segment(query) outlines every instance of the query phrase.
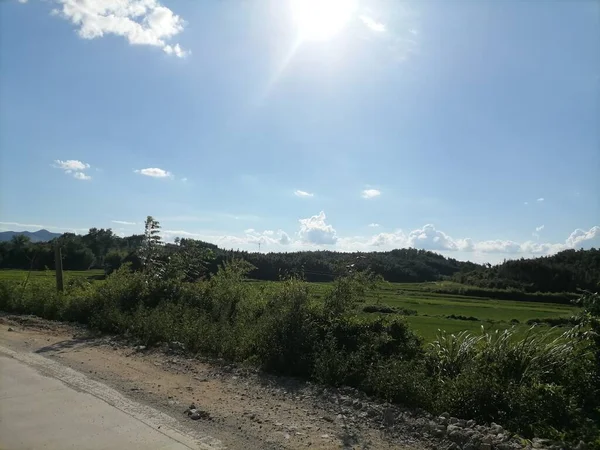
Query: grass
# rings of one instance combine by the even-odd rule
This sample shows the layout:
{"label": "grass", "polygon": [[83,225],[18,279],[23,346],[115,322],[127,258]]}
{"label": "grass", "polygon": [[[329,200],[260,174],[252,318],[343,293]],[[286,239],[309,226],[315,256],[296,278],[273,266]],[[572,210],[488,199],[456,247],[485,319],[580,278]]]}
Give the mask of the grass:
{"label": "grass", "polygon": [[[450,333],[456,333],[466,330],[473,332],[479,332],[482,326],[490,331],[507,329],[514,325],[510,322],[517,319],[517,335],[524,332],[530,327],[525,324],[529,319],[537,319],[572,316],[577,310],[576,306],[549,303],[503,300],[434,292],[430,291],[437,283],[381,283],[375,291],[371,292],[364,302],[368,304],[379,304],[418,311],[416,315],[406,316],[406,320],[413,329],[427,341],[433,341],[438,330],[444,330]],[[331,283],[310,283],[311,295],[321,299],[330,287]],[[475,317],[478,321],[467,321],[448,318],[449,315]],[[269,285],[275,282],[252,281],[252,284]],[[545,329],[550,328],[541,324]],[[373,312],[373,316],[379,315]]]}
{"label": "grass", "polygon": [[[529,328],[525,323],[530,319],[538,319],[562,317],[570,317],[578,309],[574,306],[549,303],[502,300],[436,292],[432,291],[440,283],[381,283],[375,291],[371,292],[365,300],[365,304],[379,304],[418,311],[416,315],[406,317],[408,324],[422,337],[429,342],[434,339],[438,330],[444,330],[450,333],[457,333],[466,330],[473,332],[480,332],[482,326],[488,331],[504,330],[514,325],[511,321],[517,320],[517,334]],[[99,280],[105,275],[102,269],[85,271],[65,271],[65,280],[84,278],[91,280]],[[318,299],[323,297],[327,290],[331,288],[332,283],[309,283],[311,296]],[[0,270],[0,280],[14,280],[25,279],[28,272],[23,270]],[[31,272],[32,279],[43,277],[53,278],[55,274],[53,270]],[[274,287],[278,282],[249,281],[250,284],[257,286]],[[446,317],[450,315],[472,317],[476,317],[477,321],[458,320]],[[369,313],[370,316],[377,317],[378,313]],[[540,326],[548,329],[545,325]]]}
{"label": "grass", "polygon": [[[64,271],[64,276],[66,279],[85,278],[92,280],[104,278],[104,269],[92,269],[94,270],[80,271]],[[12,280],[16,281],[21,280],[25,280],[29,272],[25,270],[2,269],[4,270],[0,270],[0,280]],[[46,270],[44,271],[31,271],[30,278],[55,278],[55,270]]]}

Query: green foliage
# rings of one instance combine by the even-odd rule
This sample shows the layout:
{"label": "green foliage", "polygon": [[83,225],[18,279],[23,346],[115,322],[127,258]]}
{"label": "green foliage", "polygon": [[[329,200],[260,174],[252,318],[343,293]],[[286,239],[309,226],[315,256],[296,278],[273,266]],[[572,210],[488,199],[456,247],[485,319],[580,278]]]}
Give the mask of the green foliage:
{"label": "green foliage", "polygon": [[192,282],[176,253],[185,251],[179,243],[168,251],[158,244],[156,257],[161,263],[162,276],[156,270],[134,271],[129,263],[114,271],[103,282],[91,283],[83,278],[68,279],[63,293],[56,292],[53,277],[33,277],[26,283],[20,279],[0,280],[0,310],[35,314],[46,318],[80,322],[103,331],[126,334],[148,345],[176,342],[188,351],[254,365],[268,371],[306,378],[333,385],[350,385],[386,400],[486,422],[495,421],[528,437],[539,436],[594,443],[600,436],[600,351],[597,294],[586,294],[581,301],[583,309],[575,327],[562,334],[551,328],[542,333],[534,326],[522,335],[517,328],[476,334],[439,332],[437,339],[426,347],[405,321],[420,316],[380,315],[373,317],[362,313],[360,306],[371,296],[377,280],[369,273],[349,271],[332,284],[319,286],[320,298],[312,294],[310,285],[294,276],[275,284],[250,283],[246,278],[255,268],[248,262],[235,258],[223,262],[214,275]]}
{"label": "green foliage", "polygon": [[458,335],[449,335],[443,332],[428,348],[427,361],[430,372],[438,379],[439,389],[434,408],[462,417],[472,417],[480,421],[504,423],[509,429],[517,431],[528,437],[539,435],[556,438],[578,439],[585,436],[587,441],[600,437],[600,428],[589,424],[599,417],[600,399],[598,395],[598,367],[591,356],[589,345],[576,338],[571,330],[555,338],[551,333],[536,333],[533,326],[524,336],[518,336],[513,329],[475,335],[465,332]]}

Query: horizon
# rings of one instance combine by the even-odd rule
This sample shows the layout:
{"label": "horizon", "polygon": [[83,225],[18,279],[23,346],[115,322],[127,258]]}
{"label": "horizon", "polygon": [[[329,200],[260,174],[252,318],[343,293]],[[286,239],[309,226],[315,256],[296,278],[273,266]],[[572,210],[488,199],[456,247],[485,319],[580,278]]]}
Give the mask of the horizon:
{"label": "horizon", "polygon": [[111,228],[116,235],[141,233],[147,211],[161,223],[164,241],[187,237],[231,248],[265,253],[316,250],[371,252],[405,247],[429,250],[457,260],[496,264],[504,260],[544,256],[568,249],[600,248],[600,106],[600,3],[590,0],[576,2],[458,1],[323,0],[319,2],[283,0],[181,2],[125,0],[117,3],[89,0],[85,9],[77,0],[9,1],[0,3],[0,53],[4,61],[0,79],[0,231],[40,229],[86,233],[89,228]]}
{"label": "horizon", "polygon": [[[460,262],[471,262],[485,267],[488,263],[492,266],[500,265],[508,260],[525,259],[533,259],[551,256],[557,253],[568,250],[600,250],[593,247],[588,249],[582,249],[566,248],[554,253],[547,255],[520,256],[513,258],[507,258],[501,261],[490,263],[488,261],[476,262],[469,259],[461,259],[451,254],[444,254],[441,252],[433,250],[422,249],[414,247],[399,247],[387,249],[363,250],[341,250],[328,248],[294,249],[275,251],[259,249],[251,249],[229,248],[191,237],[183,237],[186,239],[196,240],[205,243],[215,245],[222,250],[229,251],[245,251],[249,253],[269,254],[270,253],[285,253],[321,251],[325,251],[343,253],[384,253],[396,250],[404,250],[408,249],[421,250],[439,255],[447,259],[453,259]],[[53,232],[43,228],[35,231],[23,230],[6,230],[0,229],[0,233],[11,232],[16,234],[29,232],[34,234],[38,232],[43,231],[62,236],[63,234],[71,233],[81,237],[87,233],[73,231]],[[143,232],[136,234],[124,235],[114,234],[120,238],[125,238],[133,236],[139,236],[145,234]],[[174,236],[168,240],[162,239],[163,244],[174,244],[175,238],[181,236]],[[37,241],[37,243],[50,242],[48,241]]]}

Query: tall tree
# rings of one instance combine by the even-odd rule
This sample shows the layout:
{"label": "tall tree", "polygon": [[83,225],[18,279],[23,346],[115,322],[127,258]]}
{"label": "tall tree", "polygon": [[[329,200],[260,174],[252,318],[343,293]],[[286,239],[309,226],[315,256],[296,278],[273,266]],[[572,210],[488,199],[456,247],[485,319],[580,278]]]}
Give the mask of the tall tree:
{"label": "tall tree", "polygon": [[143,270],[154,275],[158,273],[162,266],[160,258],[162,244],[162,238],[160,235],[160,225],[158,221],[151,216],[146,216],[144,236],[139,252]]}

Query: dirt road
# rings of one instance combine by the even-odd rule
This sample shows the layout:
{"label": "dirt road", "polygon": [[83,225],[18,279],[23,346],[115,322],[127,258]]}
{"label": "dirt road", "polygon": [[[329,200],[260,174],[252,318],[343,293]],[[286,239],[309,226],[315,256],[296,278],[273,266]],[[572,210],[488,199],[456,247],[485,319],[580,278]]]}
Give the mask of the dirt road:
{"label": "dirt road", "polygon": [[[108,337],[91,337],[86,330],[30,317],[4,316],[0,318],[0,382],[16,385],[16,391],[24,386],[19,374],[23,364],[55,379],[43,381],[41,375],[27,375],[32,392],[45,382],[90,393],[107,405],[115,406],[142,424],[149,436],[165,436],[165,430],[174,433],[185,446],[192,442],[199,448],[261,449],[416,449],[435,448],[437,443],[421,432],[409,412],[399,417],[397,411],[391,415],[385,407],[357,394],[324,389],[297,380],[267,376],[251,370],[185,356],[176,343],[161,349],[148,349]],[[88,406],[76,395],[68,401],[68,413],[84,420]],[[36,397],[23,399],[22,415],[37,409]],[[100,425],[103,430],[115,429],[114,422],[122,422],[116,415]],[[13,409],[2,399],[0,406],[2,417],[10,417]],[[196,414],[191,416],[184,413],[191,403],[197,408]],[[48,414],[59,414],[52,407],[43,409]],[[26,423],[19,433],[29,433]],[[109,445],[89,448],[116,448]],[[52,429],[47,429],[48,436],[54,436]],[[12,364],[6,364],[6,358],[12,358]]]}

